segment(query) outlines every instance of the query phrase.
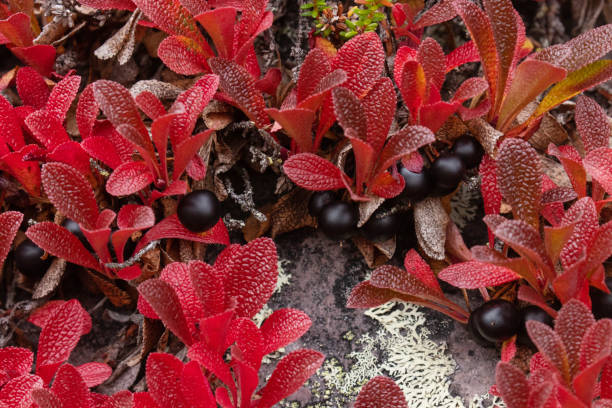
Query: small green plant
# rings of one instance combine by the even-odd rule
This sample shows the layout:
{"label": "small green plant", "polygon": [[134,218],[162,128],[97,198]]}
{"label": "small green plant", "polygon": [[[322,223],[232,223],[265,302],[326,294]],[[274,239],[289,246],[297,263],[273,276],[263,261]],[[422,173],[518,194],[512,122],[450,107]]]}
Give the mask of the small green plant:
{"label": "small green plant", "polygon": [[[386,14],[382,11],[383,7],[393,7],[391,0],[355,0],[355,3],[360,4],[362,7],[355,6],[351,8],[347,14],[347,19],[345,22],[347,29],[339,34],[344,38],[349,39],[358,34],[367,32],[376,31],[379,23],[387,18]],[[355,15],[356,19],[353,18]]]}

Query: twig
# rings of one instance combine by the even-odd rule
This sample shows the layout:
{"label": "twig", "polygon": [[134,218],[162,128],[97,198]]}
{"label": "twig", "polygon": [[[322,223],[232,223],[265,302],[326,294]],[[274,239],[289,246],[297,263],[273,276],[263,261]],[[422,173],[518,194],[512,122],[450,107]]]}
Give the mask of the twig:
{"label": "twig", "polygon": [[156,247],[160,242],[158,239],[157,241],[153,241],[143,248],[136,254],[127,260],[122,263],[108,263],[104,264],[105,267],[111,269],[122,269],[131,266],[140,261],[141,257],[147,252]]}

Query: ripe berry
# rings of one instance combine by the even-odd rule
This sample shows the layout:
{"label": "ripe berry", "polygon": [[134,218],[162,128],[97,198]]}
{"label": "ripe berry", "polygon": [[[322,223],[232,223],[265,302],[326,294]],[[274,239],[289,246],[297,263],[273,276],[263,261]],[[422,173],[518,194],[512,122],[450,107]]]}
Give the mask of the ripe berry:
{"label": "ripe berry", "polygon": [[211,192],[207,190],[197,190],[189,193],[182,198],[178,205],[177,212],[179,221],[189,230],[196,233],[203,232],[213,227],[218,221],[221,215],[221,206],[215,195]]}
{"label": "ripe berry", "polygon": [[475,320],[481,318],[479,317],[481,310],[476,308],[470,315],[467,326],[468,331],[472,336],[475,342],[480,345],[484,347],[490,347],[491,343],[484,338],[475,327]]}
{"label": "ripe berry", "polygon": [[470,169],[478,166],[484,153],[481,145],[472,137],[467,135],[463,135],[456,140],[451,151],[461,159],[466,169]]}
{"label": "ripe berry", "polygon": [[[596,319],[608,318],[612,318],[612,295],[604,292],[596,288],[592,287],[590,289],[590,293],[592,304],[592,310],[594,315]],[[606,280],[606,285],[608,289],[612,290],[612,277],[608,277]]]}
{"label": "ripe berry", "polygon": [[546,312],[542,309],[534,305],[530,305],[521,310],[522,316],[522,321],[520,330],[517,337],[517,341],[521,344],[529,346],[533,346],[533,344],[527,333],[526,327],[525,325],[527,321],[537,321],[545,324],[551,327],[553,326],[553,318]]}
{"label": "ripe berry", "polygon": [[84,235],[78,223],[70,219],[65,218],[61,225],[62,226],[78,238],[88,251],[93,251],[88,241]]}
{"label": "ripe berry", "polygon": [[322,231],[331,239],[338,240],[347,239],[355,232],[358,221],[358,214],[353,205],[340,201],[334,201],[336,202],[329,203],[323,207],[318,217],[318,224]]}
{"label": "ripe berry", "polygon": [[362,226],[362,231],[367,239],[374,242],[383,242],[395,236],[399,231],[402,224],[402,218],[400,213],[394,213],[381,217],[377,217],[376,214],[372,215],[368,221]]}
{"label": "ripe berry", "polygon": [[477,314],[474,319],[474,326],[483,338],[491,342],[497,342],[506,340],[518,333],[522,320],[521,314],[514,304],[508,301],[500,299],[495,299],[485,303],[475,310]]}
{"label": "ripe berry", "polygon": [[49,256],[45,259],[40,258],[45,254],[43,250],[30,240],[26,238],[15,250],[15,259],[16,265],[20,272],[29,277],[34,279],[42,277],[49,267],[51,263],[51,257]]}
{"label": "ripe berry", "polygon": [[435,189],[441,192],[450,192],[454,190],[462,179],[465,171],[463,163],[459,157],[451,154],[447,154],[438,157],[432,164],[430,168],[430,173],[435,185]]}
{"label": "ripe berry", "polygon": [[427,197],[431,193],[432,185],[428,173],[424,170],[419,173],[413,172],[401,166],[399,171],[405,181],[405,186],[402,195],[412,201],[419,201]]}
{"label": "ripe berry", "polygon": [[308,205],[308,209],[311,216],[316,217],[319,215],[323,207],[336,199],[336,194],[332,191],[318,191],[313,193],[309,201]]}

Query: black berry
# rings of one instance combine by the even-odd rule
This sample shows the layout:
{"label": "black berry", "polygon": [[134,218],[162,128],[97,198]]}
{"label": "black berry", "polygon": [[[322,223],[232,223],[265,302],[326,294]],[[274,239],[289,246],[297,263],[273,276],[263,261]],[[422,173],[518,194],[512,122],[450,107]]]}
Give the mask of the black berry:
{"label": "black berry", "polygon": [[453,146],[452,151],[455,155],[461,159],[466,169],[470,169],[478,166],[482,158],[484,152],[482,146],[472,137],[467,135],[463,135],[456,140]]}
{"label": "black berry", "polygon": [[93,251],[88,241],[84,235],[78,223],[70,219],[65,218],[61,225],[62,226],[78,238],[88,251]]}
{"label": "black berry", "polygon": [[44,275],[51,263],[51,257],[48,255],[46,259],[42,259],[44,251],[29,239],[25,239],[15,250],[15,259],[16,265],[20,272],[29,277],[35,279],[42,277]]}
{"label": "black berry", "polygon": [[405,186],[402,195],[412,201],[419,201],[427,197],[430,193],[432,189],[432,185],[427,172],[424,170],[418,173],[409,170],[402,166],[401,166],[399,171],[405,181]]}
{"label": "black berry", "polygon": [[214,194],[207,190],[197,190],[189,193],[182,198],[178,205],[177,214],[180,222],[189,230],[196,233],[203,232],[213,227],[218,221],[221,215],[221,206],[218,200]]}
{"label": "black berry", "polygon": [[500,299],[495,299],[485,303],[475,310],[476,315],[474,319],[474,326],[483,338],[491,342],[498,342],[506,340],[518,333],[520,329],[522,318],[521,314],[514,304],[508,301]]}
{"label": "black berry", "polygon": [[527,321],[537,321],[545,324],[551,327],[553,326],[553,318],[546,312],[542,309],[536,306],[530,305],[521,310],[522,316],[522,321],[520,330],[517,337],[517,341],[521,344],[528,346],[533,346],[533,344],[527,333],[525,325]]}
{"label": "black berry", "polygon": [[340,240],[349,238],[355,232],[358,221],[358,214],[355,208],[350,204],[341,201],[337,201],[328,204],[323,207],[318,217],[318,224],[322,231],[330,238],[336,240]]}
{"label": "black berry", "polygon": [[308,205],[308,209],[311,216],[316,217],[319,215],[323,207],[336,199],[335,193],[331,191],[318,191],[313,193],[309,201]]}
{"label": "black berry", "polygon": [[436,189],[439,193],[447,192],[447,194],[451,192],[456,188],[463,177],[465,170],[463,163],[457,155],[447,154],[438,157],[432,164],[430,168],[430,173]]}
{"label": "black berry", "polygon": [[[592,304],[592,310],[594,315],[597,319],[608,318],[612,318],[612,295],[604,292],[596,288],[592,287],[590,289],[590,293]],[[606,280],[606,285],[608,289],[612,290],[612,277],[608,277]]]}
{"label": "black berry", "polygon": [[485,339],[479,332],[475,326],[475,320],[480,319],[479,314],[480,316],[481,310],[476,308],[470,315],[467,326],[468,331],[472,336],[475,342],[483,347],[487,347],[491,346],[491,342]]}
{"label": "black berry", "polygon": [[398,212],[381,217],[375,215],[377,214],[372,215],[368,221],[362,226],[362,231],[365,237],[370,241],[379,242],[385,241],[396,235],[399,231],[402,224],[402,216]]}

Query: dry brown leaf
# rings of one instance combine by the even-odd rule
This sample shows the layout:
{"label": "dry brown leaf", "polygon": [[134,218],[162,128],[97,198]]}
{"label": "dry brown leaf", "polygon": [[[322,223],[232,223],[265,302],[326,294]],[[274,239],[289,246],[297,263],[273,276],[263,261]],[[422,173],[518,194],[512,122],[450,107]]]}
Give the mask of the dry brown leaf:
{"label": "dry brown leaf", "polygon": [[442,141],[451,142],[463,135],[467,133],[469,129],[461,119],[458,116],[454,115],[448,119],[436,133],[436,139]]}
{"label": "dry brown leaf", "polygon": [[312,193],[306,190],[297,188],[289,193],[282,196],[274,205],[270,214],[271,224],[270,228],[272,238],[284,233],[299,229],[305,227],[316,227],[317,223],[315,218],[311,216],[308,210],[308,203]]}
{"label": "dry brown leaf", "polygon": [[359,227],[363,226],[369,219],[376,210],[384,203],[385,199],[381,197],[375,197],[370,200],[364,202],[360,202],[358,207],[359,213],[359,221],[357,225]]}
{"label": "dry brown leaf", "polygon": [[158,54],[157,52],[159,45],[167,36],[166,32],[160,31],[155,31],[149,30],[144,38],[142,42],[146,49],[149,55],[154,58],[158,58]]}
{"label": "dry brown leaf", "polygon": [[362,254],[369,268],[375,268],[387,263],[395,251],[395,239],[393,238],[382,243],[373,243],[358,234],[351,239]]}
{"label": "dry brown leaf", "polygon": [[66,259],[55,258],[41,280],[36,285],[32,297],[34,299],[39,299],[45,297],[55,290],[61,281],[66,269],[67,263]]}
{"label": "dry brown leaf", "polygon": [[153,93],[158,99],[163,100],[173,100],[184,90],[174,85],[166,82],[156,80],[141,80],[132,85],[130,89],[130,93],[134,98],[142,92],[147,91]]}
{"label": "dry brown leaf", "polygon": [[568,138],[568,134],[564,127],[549,113],[546,113],[543,117],[538,130],[535,132],[529,140],[529,142],[533,147],[542,151],[546,151],[550,143],[557,145],[563,144]]}
{"label": "dry brown leaf", "polygon": [[249,242],[252,240],[262,236],[270,229],[271,221],[270,213],[272,209],[272,204],[268,204],[258,210],[266,216],[266,221],[262,222],[252,215],[246,220],[245,225],[242,230],[243,235],[246,241]]}
{"label": "dry brown leaf", "polygon": [[234,121],[234,109],[229,105],[221,101],[213,100],[205,107],[202,117],[208,129],[221,130]]}
{"label": "dry brown leaf", "polygon": [[183,262],[187,262],[191,261],[195,259],[194,256],[193,250],[190,241],[183,240],[179,240],[179,245],[180,261]]}
{"label": "dry brown leaf", "polygon": [[558,162],[545,156],[541,156],[542,168],[544,172],[557,186],[562,187],[572,187],[570,180],[562,165]]}
{"label": "dry brown leaf", "polygon": [[135,298],[127,292],[119,288],[114,282],[107,278],[101,276],[93,272],[89,271],[89,274],[98,287],[115,307],[122,307],[131,305],[135,300],[137,296]]}
{"label": "dry brown leaf", "polygon": [[467,125],[470,131],[483,147],[487,154],[494,158],[496,155],[496,150],[497,144],[501,137],[503,137],[503,133],[495,129],[487,122],[481,118],[477,118],[466,122]]}
{"label": "dry brown leaf", "polygon": [[160,320],[151,319],[144,317],[142,325],[142,346],[140,354],[140,359],[144,360],[149,353],[155,349],[164,331],[164,327]]}
{"label": "dry brown leaf", "polygon": [[135,48],[135,33],[138,26],[138,21],[141,15],[141,11],[136,10],[130,17],[121,29],[111,37],[93,53],[101,60],[107,60],[116,57],[120,65],[127,63],[132,56]]}
{"label": "dry brown leaf", "polygon": [[437,260],[443,260],[445,256],[446,231],[447,225],[450,220],[446,211],[445,211],[439,198],[430,197],[415,204],[414,209],[415,229],[419,244],[428,256]]}

